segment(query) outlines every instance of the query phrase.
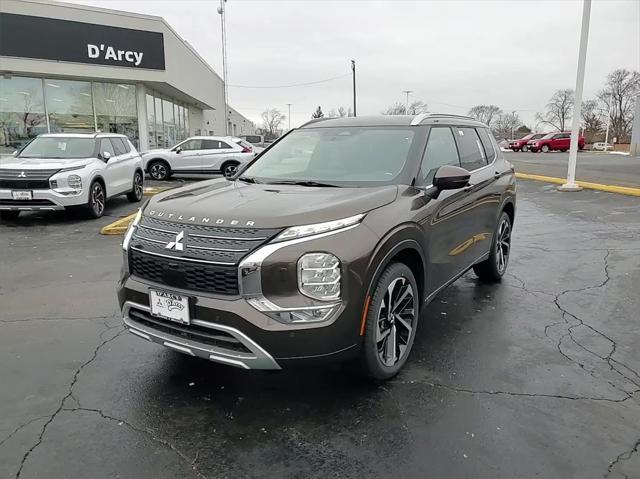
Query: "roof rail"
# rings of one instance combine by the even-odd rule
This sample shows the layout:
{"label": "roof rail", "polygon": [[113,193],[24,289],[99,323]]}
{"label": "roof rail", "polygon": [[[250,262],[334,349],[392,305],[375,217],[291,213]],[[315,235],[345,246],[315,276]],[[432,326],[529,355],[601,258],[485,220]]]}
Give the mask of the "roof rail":
{"label": "roof rail", "polygon": [[415,116],[411,123],[412,126],[420,125],[423,120],[428,118],[437,117],[447,117],[458,118],[477,121],[473,118],[469,116],[452,114],[442,113],[431,113],[427,112]]}
{"label": "roof rail", "polygon": [[311,124],[313,124],[321,121],[333,119],[334,118],[321,117],[323,118],[316,118],[312,119],[301,125],[297,128],[301,128]]}

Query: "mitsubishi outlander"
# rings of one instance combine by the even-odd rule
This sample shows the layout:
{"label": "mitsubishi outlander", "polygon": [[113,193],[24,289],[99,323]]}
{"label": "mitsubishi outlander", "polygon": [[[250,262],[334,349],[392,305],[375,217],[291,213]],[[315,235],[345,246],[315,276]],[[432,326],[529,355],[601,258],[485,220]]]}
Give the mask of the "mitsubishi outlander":
{"label": "mitsubishi outlander", "polygon": [[466,117],[429,113],[416,116],[363,117],[314,120],[286,134],[234,176],[196,183],[156,195],[142,207],[123,240],[124,266],[117,292],[126,327],[132,334],[188,355],[246,369],[281,369],[290,365],[322,361],[347,361],[356,363],[367,376],[381,380],[395,376],[408,359],[419,324],[420,313],[439,292],[472,268],[481,280],[498,281],[505,273],[509,258],[515,210],[516,186],[513,167],[505,160],[487,126]]}

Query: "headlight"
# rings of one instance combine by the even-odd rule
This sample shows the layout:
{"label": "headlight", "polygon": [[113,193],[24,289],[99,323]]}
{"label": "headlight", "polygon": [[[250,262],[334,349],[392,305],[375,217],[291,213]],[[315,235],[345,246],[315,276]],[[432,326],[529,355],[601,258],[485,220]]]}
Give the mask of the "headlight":
{"label": "headlight", "polygon": [[285,230],[276,237],[274,241],[281,241],[314,235],[336,230],[356,225],[361,222],[365,215],[363,214],[359,214],[350,217],[338,220],[315,224],[290,227]]}
{"label": "headlight", "polygon": [[82,180],[80,176],[73,174],[75,175],[70,175],[67,179],[68,184],[69,188],[76,190],[81,190],[82,188]]}
{"label": "headlight", "polygon": [[140,208],[137,213],[133,221],[130,225],[125,235],[123,242],[123,250],[127,252],[133,234],[135,231],[141,219],[142,213],[142,208]]}
{"label": "headlight", "polygon": [[74,174],[66,176],[60,175],[55,179],[49,180],[50,188],[60,194],[65,195],[78,195],[82,190],[82,180],[81,176]]}
{"label": "headlight", "polygon": [[298,279],[298,286],[301,293],[311,298],[324,301],[340,298],[341,278],[340,262],[337,257],[329,253],[309,253],[302,256],[299,260],[297,265]]}

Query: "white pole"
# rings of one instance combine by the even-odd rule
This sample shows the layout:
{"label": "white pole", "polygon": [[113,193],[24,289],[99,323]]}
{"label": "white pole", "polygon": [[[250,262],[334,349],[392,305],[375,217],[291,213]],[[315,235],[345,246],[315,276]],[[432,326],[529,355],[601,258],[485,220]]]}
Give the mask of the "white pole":
{"label": "white pole", "polygon": [[224,127],[225,135],[229,135],[228,114],[229,114],[228,110],[229,106],[228,102],[227,69],[227,62],[226,39],[225,4],[226,0],[220,0],[220,5],[218,9],[218,12],[221,16],[222,51],[223,61],[223,85],[224,107]]}
{"label": "white pole", "polygon": [[582,189],[575,182],[577,155],[583,91],[586,57],[586,53],[588,40],[591,0],[583,0],[583,6],[579,53],[575,92],[574,109],[572,123],[571,139],[567,177],[566,183],[558,188],[560,191],[578,191]]}
{"label": "white pole", "polygon": [[405,114],[409,115],[409,94],[413,92],[414,91],[406,90],[404,91],[403,91],[406,95],[406,101]]}
{"label": "white pole", "polygon": [[610,102],[609,109],[607,113],[607,122],[605,138],[605,152],[607,149],[608,138],[610,125],[611,111],[613,100],[613,93],[611,93],[610,98]]}
{"label": "white pole", "polygon": [[291,130],[291,103],[287,103],[288,109],[288,130]]}

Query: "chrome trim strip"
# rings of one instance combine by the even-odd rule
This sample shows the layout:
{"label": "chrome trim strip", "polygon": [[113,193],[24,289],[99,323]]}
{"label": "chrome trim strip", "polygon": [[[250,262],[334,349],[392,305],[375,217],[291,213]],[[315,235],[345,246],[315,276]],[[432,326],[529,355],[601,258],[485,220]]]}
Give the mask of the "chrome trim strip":
{"label": "chrome trim strip", "polygon": [[[224,248],[204,247],[200,246],[186,245],[186,249],[193,249],[210,251],[231,252],[247,252],[250,250],[248,249],[230,249]],[[190,236],[194,236],[192,235],[187,235]]]}
{"label": "chrome trim strip", "polygon": [[259,308],[253,301],[249,304],[260,311],[283,312],[309,311],[316,310],[320,310],[329,309],[340,306],[342,302],[335,302],[326,304],[311,306],[289,307],[282,307],[277,305],[263,296],[261,297],[251,298],[269,307],[265,307]]}
{"label": "chrome trim strip", "polygon": [[176,261],[180,261],[193,262],[207,264],[229,266],[235,266],[235,263],[223,262],[215,262],[182,257],[172,256],[143,250],[134,246],[130,246],[129,248],[136,251],[140,252],[144,254],[166,258]]}
{"label": "chrome trim strip", "polygon": [[141,222],[138,226],[141,228],[159,232],[166,233],[174,235],[178,233],[178,231],[174,231],[166,230],[158,228],[151,227],[144,225]]}
{"label": "chrome trim strip", "polygon": [[226,332],[232,336],[252,353],[242,353],[214,346],[207,345],[183,338],[177,338],[169,334],[161,333],[150,327],[138,324],[129,314],[130,309],[137,309],[150,313],[150,307],[134,302],[128,301],[124,303],[122,311],[124,324],[131,333],[148,340],[181,352],[213,361],[248,369],[264,369],[277,370],[281,368],[272,356],[263,348],[245,334],[235,328],[228,326],[196,319],[192,319],[193,323]]}
{"label": "chrome trim strip", "polygon": [[194,234],[188,233],[188,236],[211,239],[223,240],[242,241],[256,241],[260,240],[262,241],[267,239],[267,237],[236,237],[214,236],[210,235]]}

